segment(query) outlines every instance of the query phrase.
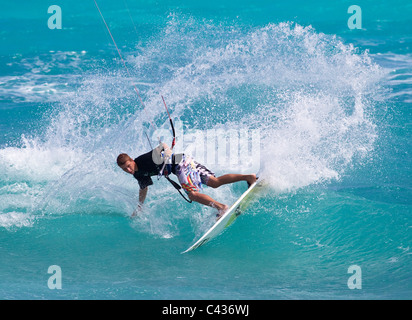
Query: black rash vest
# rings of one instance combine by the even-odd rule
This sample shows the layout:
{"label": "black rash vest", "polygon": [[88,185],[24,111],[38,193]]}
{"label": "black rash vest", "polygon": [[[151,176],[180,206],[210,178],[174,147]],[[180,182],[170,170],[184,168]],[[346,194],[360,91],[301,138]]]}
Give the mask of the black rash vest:
{"label": "black rash vest", "polygon": [[150,176],[158,175],[162,168],[163,164],[158,165],[153,162],[152,155],[153,150],[141,155],[134,160],[137,166],[138,171],[134,172],[133,176],[137,179],[138,183],[139,183],[140,189],[144,189],[148,186],[154,184]]}

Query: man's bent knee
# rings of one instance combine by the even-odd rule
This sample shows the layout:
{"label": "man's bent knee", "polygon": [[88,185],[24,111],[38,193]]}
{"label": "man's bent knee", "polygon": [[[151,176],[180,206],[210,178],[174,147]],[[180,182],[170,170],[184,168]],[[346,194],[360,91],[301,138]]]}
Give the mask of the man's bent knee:
{"label": "man's bent knee", "polygon": [[197,198],[198,192],[192,191],[188,193],[188,195],[189,199],[193,201]]}
{"label": "man's bent knee", "polygon": [[214,188],[218,188],[220,186],[220,182],[219,181],[216,177],[210,176],[207,182],[207,186]]}

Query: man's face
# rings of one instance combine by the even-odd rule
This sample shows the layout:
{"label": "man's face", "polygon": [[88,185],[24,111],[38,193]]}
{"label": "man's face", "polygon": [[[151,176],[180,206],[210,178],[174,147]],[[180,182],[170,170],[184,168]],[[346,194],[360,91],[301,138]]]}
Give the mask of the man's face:
{"label": "man's face", "polygon": [[125,162],[121,167],[125,172],[133,175],[137,168],[136,164],[133,160],[129,160]]}

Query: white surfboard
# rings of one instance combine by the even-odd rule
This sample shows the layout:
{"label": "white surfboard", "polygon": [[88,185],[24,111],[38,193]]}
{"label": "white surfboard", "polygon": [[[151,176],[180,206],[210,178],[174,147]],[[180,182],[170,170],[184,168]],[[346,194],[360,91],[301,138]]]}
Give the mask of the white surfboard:
{"label": "white surfboard", "polygon": [[230,226],[241,213],[245,211],[248,206],[256,193],[264,186],[264,180],[259,179],[259,180],[250,186],[241,196],[224,214],[200,239],[185,251],[181,253],[186,253],[196,249],[208,242],[212,239],[217,236],[225,229]]}

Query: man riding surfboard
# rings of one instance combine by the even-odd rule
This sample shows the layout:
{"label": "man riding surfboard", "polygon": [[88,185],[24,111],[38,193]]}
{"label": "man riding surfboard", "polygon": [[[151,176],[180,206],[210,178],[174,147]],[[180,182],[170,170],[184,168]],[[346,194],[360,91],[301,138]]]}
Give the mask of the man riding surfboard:
{"label": "man riding surfboard", "polygon": [[226,174],[218,177],[211,171],[203,165],[197,162],[190,156],[183,154],[173,154],[171,149],[165,143],[161,143],[158,147],[146,153],[141,155],[133,160],[130,156],[124,153],[120,154],[117,158],[117,165],[127,173],[132,174],[137,180],[140,186],[139,195],[139,208],[141,208],[146,198],[149,186],[153,184],[151,177],[156,176],[160,173],[167,177],[170,173],[175,174],[178,178],[180,184],[187,194],[190,200],[218,209],[217,218],[220,218],[228,208],[228,206],[215,200],[202,192],[202,185],[206,185],[213,188],[217,188],[223,185],[241,181],[246,181],[250,185],[256,182],[256,174]]}

